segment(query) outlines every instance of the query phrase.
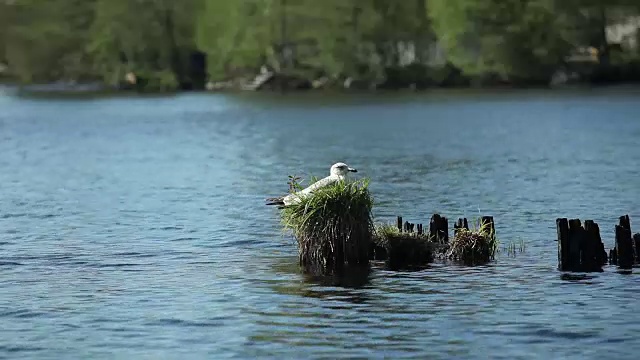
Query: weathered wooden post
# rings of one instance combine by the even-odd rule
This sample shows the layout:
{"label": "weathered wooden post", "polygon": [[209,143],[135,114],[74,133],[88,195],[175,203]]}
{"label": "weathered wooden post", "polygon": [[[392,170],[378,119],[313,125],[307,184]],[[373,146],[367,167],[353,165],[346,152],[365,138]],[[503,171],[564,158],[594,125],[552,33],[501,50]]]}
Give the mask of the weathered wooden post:
{"label": "weathered wooden post", "polygon": [[558,270],[563,271],[569,271],[571,267],[569,249],[569,227],[567,218],[557,218],[556,221],[557,234],[558,248]]}
{"label": "weathered wooden post", "polygon": [[421,224],[417,224],[417,234],[419,235],[423,235],[423,225]]}
{"label": "weathered wooden post", "polygon": [[600,234],[599,225],[590,219],[585,222],[585,228],[590,244],[593,248],[593,257],[594,265],[600,268],[607,263],[607,254]]}
{"label": "weathered wooden post", "polygon": [[612,249],[610,249],[609,254],[609,264],[612,265],[617,265],[617,250],[615,247]]}
{"label": "weathered wooden post", "polygon": [[403,220],[402,216],[397,216],[397,225],[399,232],[402,232],[403,228],[402,230],[403,224]]}
{"label": "weathered wooden post", "polygon": [[457,234],[460,229],[469,229],[468,224],[468,222],[466,218],[459,218],[457,222],[458,223],[454,223],[454,236]]}
{"label": "weathered wooden post", "polygon": [[625,269],[629,269],[633,267],[634,259],[633,241],[631,236],[630,221],[628,215],[624,215],[619,218],[619,225],[616,225],[615,232],[617,255],[617,261],[618,267]]}
{"label": "weathered wooden post", "polygon": [[483,216],[481,220],[481,226],[485,224],[488,228],[489,233],[491,238],[495,240],[495,225],[494,221],[493,216]]}
{"label": "weathered wooden post", "polygon": [[599,226],[592,220],[586,220],[584,224],[584,229],[583,231],[584,235],[581,240],[581,253],[580,260],[581,264],[580,268],[584,271],[590,272],[591,271],[602,271],[602,267],[606,262],[606,254],[599,232]]}
{"label": "weathered wooden post", "polygon": [[630,219],[628,215],[624,215],[619,217],[619,225],[625,228],[630,230],[631,228],[630,223]]}
{"label": "weathered wooden post", "polygon": [[637,233],[633,235],[633,241],[635,246],[636,256],[636,263],[640,263],[640,233]]}
{"label": "weathered wooden post", "polygon": [[581,223],[580,219],[569,219],[569,255],[570,259],[569,261],[570,267],[569,271],[580,271],[581,247],[581,243],[583,243],[584,233]]}
{"label": "weathered wooden post", "polygon": [[448,228],[448,221],[446,217],[442,217],[438,214],[434,214],[431,218],[430,223],[430,237],[435,241],[443,243],[448,243],[449,239]]}

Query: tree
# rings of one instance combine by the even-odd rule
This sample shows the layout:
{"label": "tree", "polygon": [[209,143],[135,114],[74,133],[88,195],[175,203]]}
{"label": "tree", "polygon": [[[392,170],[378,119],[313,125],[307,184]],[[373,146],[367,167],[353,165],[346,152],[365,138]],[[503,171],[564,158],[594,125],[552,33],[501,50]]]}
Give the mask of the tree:
{"label": "tree", "polygon": [[91,61],[85,49],[88,40],[87,32],[93,19],[93,10],[94,0],[49,0],[45,2],[37,0],[16,0],[11,4],[12,12],[12,21],[8,21],[6,33],[6,57],[12,72],[21,80],[25,82],[35,82],[65,79],[76,79],[91,76],[90,66]]}
{"label": "tree", "polygon": [[492,72],[515,79],[523,79],[527,81],[546,81],[570,49],[559,31],[560,25],[553,11],[554,0],[430,0],[428,4],[428,10],[439,39],[446,49],[452,62],[463,69],[466,73],[477,74]]}
{"label": "tree", "polygon": [[194,32],[193,19],[200,3],[196,0],[185,0],[178,2],[167,0],[96,0],[96,17],[90,30],[91,38],[89,49],[94,58],[95,70],[109,83],[116,84],[123,80],[124,73],[131,72],[146,82],[145,86],[159,90],[170,90],[189,80],[187,74],[189,56],[195,47],[193,40]]}

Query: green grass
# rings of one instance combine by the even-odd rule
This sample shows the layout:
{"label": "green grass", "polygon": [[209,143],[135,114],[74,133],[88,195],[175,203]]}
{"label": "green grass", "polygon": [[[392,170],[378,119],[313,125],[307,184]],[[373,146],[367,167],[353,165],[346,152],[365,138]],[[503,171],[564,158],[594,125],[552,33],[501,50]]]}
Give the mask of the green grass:
{"label": "green grass", "polygon": [[509,256],[516,256],[516,254],[525,252],[526,248],[526,244],[525,244],[524,240],[520,239],[518,242],[512,241],[507,244],[504,244],[503,249],[502,247],[501,252],[505,253]]}
{"label": "green grass", "polygon": [[[338,182],[317,190],[312,194],[302,198],[299,203],[284,207],[281,212],[281,218],[284,229],[292,231],[298,243],[299,256],[300,264],[309,272],[322,275],[328,275],[341,272],[345,266],[354,265],[368,265],[369,250],[373,234],[373,223],[372,214],[373,200],[368,189],[369,181],[365,179],[352,181],[348,180]],[[290,191],[300,190],[296,177],[290,177]]]}
{"label": "green grass", "polygon": [[[495,259],[495,255],[498,249],[499,242],[491,228],[489,223],[484,223],[469,229],[459,229],[458,231],[450,241],[449,247],[446,251],[445,255],[448,259],[461,262],[465,264],[472,265],[485,263]],[[479,220],[474,223],[479,224]]]}

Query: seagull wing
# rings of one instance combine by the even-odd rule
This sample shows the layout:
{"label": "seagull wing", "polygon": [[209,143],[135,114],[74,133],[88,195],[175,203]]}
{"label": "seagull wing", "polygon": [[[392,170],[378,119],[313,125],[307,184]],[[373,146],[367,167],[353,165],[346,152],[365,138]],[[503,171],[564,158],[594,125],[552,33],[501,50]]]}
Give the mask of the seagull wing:
{"label": "seagull wing", "polygon": [[300,198],[305,196],[320,188],[327,186],[334,183],[340,179],[338,176],[330,175],[312,184],[306,188],[300,191],[286,196],[282,199],[285,205],[288,205],[299,202]]}

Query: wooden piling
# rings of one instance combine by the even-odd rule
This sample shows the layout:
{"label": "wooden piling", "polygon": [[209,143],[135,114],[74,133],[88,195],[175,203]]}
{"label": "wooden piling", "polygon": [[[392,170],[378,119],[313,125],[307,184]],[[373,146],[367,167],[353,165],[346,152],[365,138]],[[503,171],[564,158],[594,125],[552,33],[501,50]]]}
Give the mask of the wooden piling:
{"label": "wooden piling", "polygon": [[619,225],[616,226],[616,242],[617,264],[620,268],[627,269],[631,268],[634,262],[635,254],[633,249],[634,243],[631,230],[630,219],[628,215],[619,216]]}
{"label": "wooden piling", "polygon": [[417,234],[419,235],[423,235],[423,225],[421,224],[417,224]]}
{"label": "wooden piling", "polygon": [[585,229],[590,243],[594,250],[594,256],[593,260],[596,265],[600,267],[606,264],[608,259],[607,253],[603,242],[600,234],[599,225],[592,220],[585,220]]}
{"label": "wooden piling", "polygon": [[558,248],[558,269],[561,271],[569,271],[571,268],[570,256],[569,251],[569,227],[567,218],[557,218],[556,221],[557,234]]}
{"label": "wooden piling", "polygon": [[627,215],[620,217],[619,225],[616,225],[615,230],[615,238],[617,257],[617,266],[624,269],[629,269],[633,266],[635,254],[633,248],[633,241],[631,236],[630,223]]}
{"label": "wooden piling", "polygon": [[587,272],[602,271],[602,266],[607,262],[607,255],[601,239],[598,225],[592,220],[586,220],[583,227],[580,219],[557,218],[556,221],[558,248],[558,269],[561,271],[574,271]]}
{"label": "wooden piling", "polygon": [[403,220],[402,216],[397,216],[397,225],[399,232],[402,232],[403,228]]}
{"label": "wooden piling", "polygon": [[640,233],[637,233],[633,235],[633,240],[635,247],[635,251],[636,263],[640,263]]}
{"label": "wooden piling", "polygon": [[488,226],[489,234],[492,239],[495,239],[495,225],[493,216],[483,216],[481,220],[481,225],[486,225]]}
{"label": "wooden piling", "polygon": [[630,221],[630,219],[628,215],[624,215],[619,217],[619,226],[626,228],[626,229],[631,230]]}
{"label": "wooden piling", "polygon": [[617,249],[615,248],[609,250],[609,264],[612,265],[617,265]]}
{"label": "wooden piling", "polygon": [[581,239],[580,248],[581,253],[580,258],[581,265],[580,266],[581,270],[586,272],[597,271],[602,271],[602,267],[606,262],[606,252],[600,236],[598,225],[592,220],[586,220],[584,224],[584,229],[583,231],[584,235]]}
{"label": "wooden piling", "polygon": [[430,230],[429,234],[432,239],[437,242],[444,243],[448,243],[449,239],[448,228],[448,221],[446,217],[443,217],[438,214],[433,214],[430,221]]}
{"label": "wooden piling", "polygon": [[468,224],[468,222],[466,218],[459,218],[457,222],[457,223],[454,224],[454,237],[460,229],[469,229]]}
{"label": "wooden piling", "polygon": [[569,264],[569,271],[580,271],[580,263],[581,243],[583,243],[584,232],[581,223],[580,219],[570,219],[569,222]]}

